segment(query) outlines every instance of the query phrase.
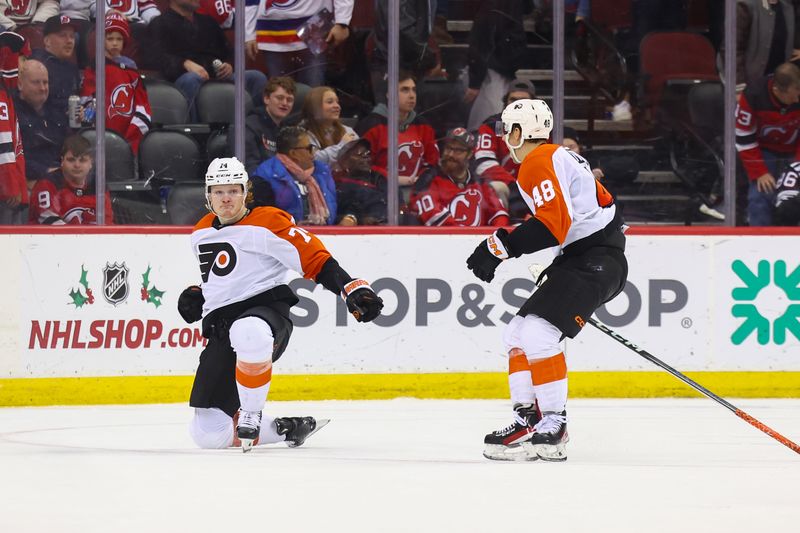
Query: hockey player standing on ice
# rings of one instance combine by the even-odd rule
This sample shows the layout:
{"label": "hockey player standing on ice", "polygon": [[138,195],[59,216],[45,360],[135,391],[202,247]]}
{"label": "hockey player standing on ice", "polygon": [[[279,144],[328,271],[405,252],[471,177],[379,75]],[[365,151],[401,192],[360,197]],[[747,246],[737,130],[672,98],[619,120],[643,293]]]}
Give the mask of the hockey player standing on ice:
{"label": "hockey player standing on ice", "polygon": [[177,307],[181,315],[189,324],[202,318],[202,333],[209,341],[201,355],[190,399],[195,411],[189,432],[200,448],[223,448],[240,445],[246,453],[253,445],[286,441],[290,447],[300,446],[308,436],[321,427],[313,417],[272,418],[262,414],[270,384],[273,364],[286,349],[293,327],[289,311],[299,300],[284,281],[289,270],[297,272],[344,298],[349,311],[361,322],[370,322],[378,316],[384,304],[366,281],[353,278],[343,270],[317,237],[296,225],[289,213],[273,207],[247,209],[248,175],[242,163],[234,158],[219,158],[212,161],[205,176],[207,206],[211,212],[197,223],[190,239],[199,263],[203,287],[189,286],[180,296]]}
{"label": "hockey player standing on ice", "polygon": [[467,265],[479,279],[490,283],[501,261],[557,246],[559,254],[537,281],[544,280],[507,326],[503,337],[509,360],[509,385],[515,420],[507,427],[486,435],[484,455],[489,459],[562,461],[566,459],[565,445],[568,441],[566,408],[567,394],[567,365],[559,342],[565,337],[574,338],[596,309],[613,298],[623,289],[627,275],[627,264],[624,254],[623,222],[612,195],[595,178],[587,162],[579,155],[547,141],[552,129],[552,113],[544,100],[524,99],[508,105],[502,114],[504,138],[513,159],[521,164],[517,176],[517,185],[532,215],[510,233],[501,227],[480,244],[467,260]]}

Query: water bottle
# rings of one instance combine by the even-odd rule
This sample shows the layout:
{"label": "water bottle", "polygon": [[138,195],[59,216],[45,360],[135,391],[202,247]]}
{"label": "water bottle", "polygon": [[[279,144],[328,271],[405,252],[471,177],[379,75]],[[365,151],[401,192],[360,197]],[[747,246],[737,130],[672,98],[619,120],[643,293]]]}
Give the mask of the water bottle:
{"label": "water bottle", "polygon": [[223,64],[223,62],[219,59],[214,59],[212,62],[212,66],[214,70],[215,77],[218,75],[219,71]]}

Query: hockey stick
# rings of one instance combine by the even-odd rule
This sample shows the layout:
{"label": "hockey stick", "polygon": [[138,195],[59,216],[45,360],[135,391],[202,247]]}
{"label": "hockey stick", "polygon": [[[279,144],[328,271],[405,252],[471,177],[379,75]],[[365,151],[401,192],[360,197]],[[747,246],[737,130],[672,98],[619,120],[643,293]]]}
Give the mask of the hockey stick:
{"label": "hockey stick", "polygon": [[[623,337],[592,317],[588,317],[587,322],[599,330],[657,366],[661,368],[707,397],[723,406],[740,418],[800,455],[800,446],[748,414],[707,389],[643,349]],[[540,265],[531,265],[529,269],[537,282],[541,274]]]}

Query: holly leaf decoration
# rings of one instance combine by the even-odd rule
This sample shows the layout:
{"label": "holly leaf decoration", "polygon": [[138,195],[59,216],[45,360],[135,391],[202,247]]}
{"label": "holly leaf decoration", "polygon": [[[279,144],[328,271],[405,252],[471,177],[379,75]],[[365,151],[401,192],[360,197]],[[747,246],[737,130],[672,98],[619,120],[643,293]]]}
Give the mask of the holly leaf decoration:
{"label": "holly leaf decoration", "polygon": [[69,293],[70,298],[72,298],[72,304],[79,308],[86,304],[89,299],[85,297],[79,292],[81,291],[73,290]]}
{"label": "holly leaf decoration", "polygon": [[148,298],[148,302],[154,304],[156,308],[162,304],[161,299],[165,291],[160,291],[154,286],[148,290],[149,297]]}

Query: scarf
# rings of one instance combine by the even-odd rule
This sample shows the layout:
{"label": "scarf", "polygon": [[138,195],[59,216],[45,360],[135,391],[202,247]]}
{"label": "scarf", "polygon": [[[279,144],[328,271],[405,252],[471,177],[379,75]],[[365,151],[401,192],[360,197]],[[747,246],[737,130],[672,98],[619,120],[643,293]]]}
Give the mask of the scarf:
{"label": "scarf", "polygon": [[327,221],[330,215],[330,211],[318,183],[312,173],[313,167],[307,170],[300,168],[298,164],[286,155],[278,153],[276,155],[284,166],[295,179],[306,187],[308,191],[309,212],[303,222],[312,225],[327,225]]}

